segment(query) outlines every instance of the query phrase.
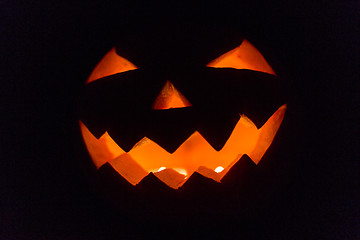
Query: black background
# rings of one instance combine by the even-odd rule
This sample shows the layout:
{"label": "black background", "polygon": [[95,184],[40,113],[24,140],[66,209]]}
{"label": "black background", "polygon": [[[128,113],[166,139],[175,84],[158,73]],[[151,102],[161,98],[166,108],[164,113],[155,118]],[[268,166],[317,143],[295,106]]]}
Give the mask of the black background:
{"label": "black background", "polygon": [[[358,17],[359,7],[357,1],[271,1],[267,3],[229,2],[211,2],[189,3],[181,1],[174,3],[159,2],[133,3],[123,1],[108,3],[92,2],[82,3],[39,3],[0,1],[0,8],[1,84],[0,91],[1,180],[0,239],[143,239],[164,236],[168,239],[179,237],[201,239],[203,235],[220,239],[235,236],[241,239],[359,239],[359,142],[358,138],[359,46]],[[185,229],[178,227],[175,232],[165,230],[172,224],[156,217],[154,222],[139,222],[114,210],[95,192],[87,178],[81,160],[85,150],[78,131],[75,112],[75,103],[82,85],[94,66],[109,48],[114,45],[114,36],[125,36],[134,31],[149,30],[171,20],[183,20],[206,24],[217,22],[244,32],[250,41],[260,43],[276,57],[275,71],[280,70],[289,77],[296,94],[297,104],[293,104],[293,111],[302,117],[297,122],[299,132],[297,161],[293,176],[278,198],[278,204],[270,206],[244,226],[231,226],[218,232],[214,227],[200,231],[190,226]]]}

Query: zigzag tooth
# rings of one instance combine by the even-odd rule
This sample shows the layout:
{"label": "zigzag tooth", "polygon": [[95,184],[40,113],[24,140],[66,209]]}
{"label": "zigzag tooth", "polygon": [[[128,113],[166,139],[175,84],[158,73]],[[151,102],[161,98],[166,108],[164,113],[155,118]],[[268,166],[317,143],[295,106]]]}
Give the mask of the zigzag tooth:
{"label": "zigzag tooth", "polygon": [[210,193],[214,192],[213,191],[209,191],[209,188],[213,190],[220,187],[220,183],[217,182],[200,174],[201,173],[194,172],[187,180],[179,189],[185,192],[196,192],[196,194],[200,194],[205,192]]}
{"label": "zigzag tooth", "polygon": [[204,176],[208,178],[210,178],[218,182],[220,182],[220,174],[215,172],[215,171],[209,168],[202,166],[200,166],[196,172],[197,172]]}
{"label": "zigzag tooth", "polygon": [[235,115],[227,117],[225,117],[220,120],[212,121],[213,122],[208,121],[204,121],[197,129],[198,131],[206,140],[216,151],[220,151],[224,146],[228,140],[240,118],[239,114],[235,114]]}
{"label": "zigzag tooth", "polygon": [[251,174],[253,174],[256,168],[256,164],[253,161],[248,155],[244,154],[236,163],[230,166],[229,165],[229,169],[226,173],[221,179],[221,183],[233,185],[240,185],[244,184]]}
{"label": "zigzag tooth", "polygon": [[183,175],[172,169],[170,169],[168,168],[161,171],[155,172],[154,175],[159,178],[159,179],[165,183],[170,187],[176,189],[180,187],[186,180],[186,179],[185,175]]}
{"label": "zigzag tooth", "polygon": [[161,137],[155,133],[148,136],[148,138],[155,142],[164,149],[168,152],[172,154],[173,153],[195,132],[191,130],[192,131],[184,131],[181,136],[173,136],[175,137],[169,136],[172,134],[170,134],[167,136],[162,135]]}
{"label": "zigzag tooth", "polygon": [[129,152],[138,142],[142,140],[145,136],[138,134],[137,136],[134,132],[134,134],[120,134],[113,131],[110,131],[108,132],[111,137],[119,146],[122,149],[126,152]]}
{"label": "zigzag tooth", "polygon": [[109,162],[116,171],[128,181],[133,185],[135,185],[139,183],[148,173],[148,172],[139,165],[129,154],[125,153],[123,153],[118,157],[110,161]]}

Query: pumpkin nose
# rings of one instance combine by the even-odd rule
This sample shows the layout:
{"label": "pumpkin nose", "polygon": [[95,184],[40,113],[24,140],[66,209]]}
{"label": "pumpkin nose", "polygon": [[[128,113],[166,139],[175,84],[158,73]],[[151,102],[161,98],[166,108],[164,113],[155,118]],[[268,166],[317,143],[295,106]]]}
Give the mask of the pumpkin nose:
{"label": "pumpkin nose", "polygon": [[154,102],[153,107],[151,107],[155,110],[161,110],[173,108],[180,108],[191,107],[192,105],[185,97],[185,96],[178,91],[170,81],[166,81],[166,82],[159,94]]}

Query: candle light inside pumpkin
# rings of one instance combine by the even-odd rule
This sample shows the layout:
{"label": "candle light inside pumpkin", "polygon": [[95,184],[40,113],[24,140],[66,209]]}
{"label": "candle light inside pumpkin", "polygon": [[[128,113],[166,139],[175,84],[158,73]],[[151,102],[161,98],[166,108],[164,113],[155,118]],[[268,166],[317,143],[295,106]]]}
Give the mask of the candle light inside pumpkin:
{"label": "candle light inside pumpkin", "polygon": [[217,173],[219,173],[223,171],[225,169],[221,166],[218,167],[214,169],[216,170],[213,170]]}

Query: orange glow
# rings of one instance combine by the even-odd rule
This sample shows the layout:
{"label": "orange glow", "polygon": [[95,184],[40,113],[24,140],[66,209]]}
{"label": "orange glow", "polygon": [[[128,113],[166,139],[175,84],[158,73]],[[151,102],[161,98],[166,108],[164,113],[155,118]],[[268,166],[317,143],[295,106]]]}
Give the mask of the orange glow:
{"label": "orange glow", "polygon": [[81,132],[85,142],[89,154],[92,159],[95,166],[99,168],[104,164],[115,158],[125,152],[121,149],[109,135],[106,131],[98,140],[81,121],[79,121],[80,125]]}
{"label": "orange glow", "polygon": [[251,43],[244,39],[240,46],[224,54],[212,61],[207,65],[208,67],[221,68],[249,69],[252,70],[259,71],[275,75],[275,73],[271,67],[262,55]]}
{"label": "orange glow", "polygon": [[[195,172],[219,182],[236,162],[240,159],[243,154],[247,154],[257,165],[271,144],[283,120],[286,110],[286,103],[276,111],[259,130],[249,118],[244,115],[240,117],[228,140],[220,151],[216,151],[197,130],[186,140],[182,143],[178,149],[171,154],[149,138],[145,137],[141,140],[127,153],[105,132],[99,139],[95,138],[85,125],[80,120],[79,122],[83,138],[93,163],[98,169],[107,162],[112,165],[115,170],[129,182],[134,185],[138,184],[141,180],[151,172],[158,178],[172,188],[177,189]],[[240,46],[222,55],[207,65],[207,67],[244,69],[255,70],[275,75],[273,70],[258,50],[245,39]],[[113,47],[103,58],[95,68],[86,82],[88,83],[100,78],[125,71],[137,69],[137,67],[127,60],[117,55]],[[154,102],[153,109],[158,110],[176,108],[192,107],[191,103],[177,90],[171,82],[167,81]]]}
{"label": "orange glow", "polygon": [[179,108],[189,107],[192,106],[190,102],[173,86],[173,84],[168,81],[167,81],[156,99],[153,105],[153,109],[160,110],[162,109]]}
{"label": "orange glow", "polygon": [[[106,162],[110,162],[121,175],[134,185],[138,183],[148,172],[160,173],[164,182],[169,185],[173,185],[168,174],[174,175],[173,171],[164,171],[171,169],[184,177],[189,176],[196,171],[217,181],[219,181],[243,154],[248,154],[257,165],[273,140],[277,131],[281,124],[286,110],[286,105],[283,105],[273,114],[263,126],[259,130],[246,116],[242,115],[225,145],[220,151],[216,151],[199,132],[195,131],[172,155],[155,142],[145,137],[126,154],[112,139],[106,132],[99,140],[94,137],[81,121],[80,124],[85,142],[94,163],[98,168]],[[220,166],[226,168],[217,174],[214,170]],[[126,159],[126,163],[118,164],[124,159]],[[207,170],[199,169],[204,166]]]}
{"label": "orange glow", "polygon": [[155,172],[154,175],[169,186],[175,189],[182,185],[186,180],[184,175],[172,169],[165,169],[159,172]]}
{"label": "orange glow", "polygon": [[125,58],[121,57],[116,53],[115,48],[112,48],[101,60],[94,69],[90,75],[87,81],[87,83],[94,81],[103,77],[109,76],[114,74],[123,72],[131,70],[137,69],[137,67]]}
{"label": "orange glow", "polygon": [[134,185],[138,183],[147,175],[148,175],[148,172],[140,166],[137,162],[133,160],[129,154],[125,153],[122,154],[116,158],[109,161],[109,162],[115,170],[132,184]]}

